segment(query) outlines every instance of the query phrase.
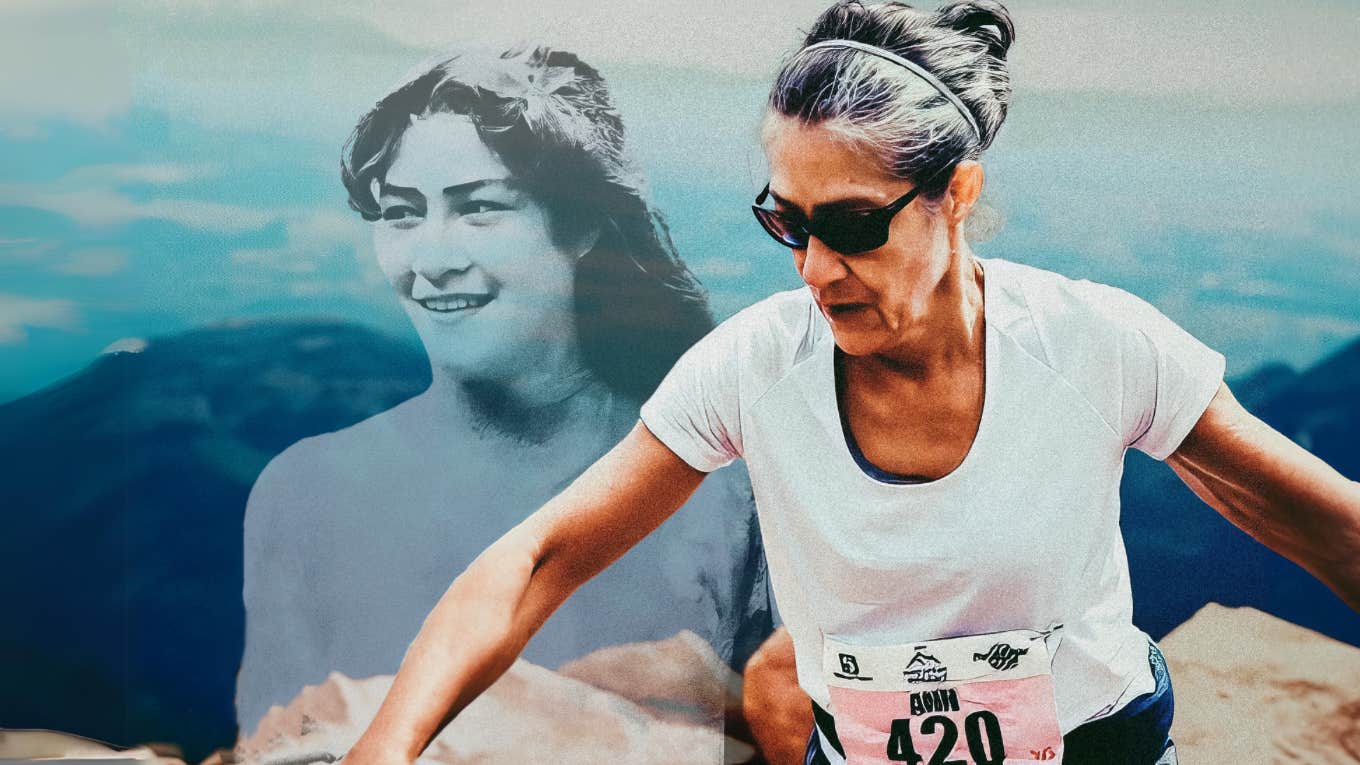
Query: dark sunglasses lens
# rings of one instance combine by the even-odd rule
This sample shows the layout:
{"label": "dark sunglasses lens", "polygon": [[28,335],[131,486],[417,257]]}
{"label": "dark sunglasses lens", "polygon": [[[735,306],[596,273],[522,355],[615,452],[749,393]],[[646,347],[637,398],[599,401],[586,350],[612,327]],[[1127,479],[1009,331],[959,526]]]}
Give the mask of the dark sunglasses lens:
{"label": "dark sunglasses lens", "polygon": [[806,247],[808,242],[807,237],[802,227],[795,224],[770,210],[758,207],[752,207],[757,219],[765,230],[777,241],[785,246],[800,249]]}
{"label": "dark sunglasses lens", "polygon": [[856,254],[881,247],[888,239],[888,220],[881,220],[876,216],[855,216],[844,218],[833,218],[822,221],[815,235],[819,238],[831,249],[843,254]]}

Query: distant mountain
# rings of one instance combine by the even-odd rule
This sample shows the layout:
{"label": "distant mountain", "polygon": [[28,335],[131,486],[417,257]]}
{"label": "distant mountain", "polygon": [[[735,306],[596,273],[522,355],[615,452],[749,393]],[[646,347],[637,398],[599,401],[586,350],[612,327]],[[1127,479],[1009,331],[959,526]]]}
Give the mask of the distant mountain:
{"label": "distant mountain", "polygon": [[[1360,645],[1360,617],[1300,567],[1270,551],[1234,527],[1191,493],[1169,468],[1131,450],[1122,489],[1123,526],[1130,562],[1137,624],[1157,638],[1187,619],[1209,600],[1232,606],[1251,606],[1355,645]],[[1360,346],[1359,339],[1300,374],[1281,365],[1269,365],[1227,384],[1245,407],[1353,480],[1360,477]]]}
{"label": "distant mountain", "polygon": [[[192,762],[235,739],[232,691],[242,645],[241,522],[248,489],[269,458],[300,438],[345,427],[420,392],[430,381],[421,350],[350,323],[294,320],[223,325],[152,340],[141,352],[104,355],[80,373],[37,393],[0,406],[0,505],[7,521],[0,548],[6,568],[0,587],[6,615],[0,635],[0,726],[56,728],[123,744],[174,740]],[[1124,489],[1124,522],[1140,626],[1159,637],[1210,601],[1258,608],[1354,644],[1360,644],[1360,619],[1311,577],[1241,534],[1196,499],[1168,469],[1136,454],[1130,457]],[[1360,341],[1301,374],[1275,365],[1232,384],[1240,400],[1353,478],[1360,476],[1360,396]]]}
{"label": "distant mountain", "polygon": [[427,361],[419,349],[351,324],[297,320],[217,326],[152,340],[142,352],[105,355],[76,375],[42,391],[0,406],[0,508],[4,508],[5,530],[0,536],[0,602],[6,607],[0,638],[0,726],[65,729],[120,744],[160,740],[180,743],[191,762],[235,739],[233,688],[243,643],[241,536],[244,502],[256,476],[270,458],[299,438],[348,426],[422,391],[429,381]]}
{"label": "distant mountain", "polygon": [[1240,378],[1227,380],[1228,384],[1234,395],[1244,407],[1260,416],[1260,407],[1273,398],[1291,383],[1298,379],[1299,373],[1291,367],[1282,363],[1271,363],[1263,366]]}

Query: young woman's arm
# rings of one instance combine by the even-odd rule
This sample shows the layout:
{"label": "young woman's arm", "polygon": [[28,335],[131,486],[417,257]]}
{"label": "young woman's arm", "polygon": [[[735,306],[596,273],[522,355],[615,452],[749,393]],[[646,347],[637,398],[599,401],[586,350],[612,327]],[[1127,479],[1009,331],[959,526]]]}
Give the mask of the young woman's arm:
{"label": "young woman's arm", "polygon": [[1360,483],[1350,480],[1243,409],[1225,385],[1221,386],[1193,429],[1167,461],[1186,484],[1227,519],[1276,552],[1299,564],[1336,592],[1348,605],[1360,611]]}
{"label": "young woman's arm", "polygon": [[580,476],[568,488],[489,547],[458,576],[424,622],[374,720],[345,759],[346,764],[412,762],[447,723],[509,668],[536,630],[575,589],[612,563],[674,513],[696,489],[706,474],[687,465],[639,422],[623,441]]}

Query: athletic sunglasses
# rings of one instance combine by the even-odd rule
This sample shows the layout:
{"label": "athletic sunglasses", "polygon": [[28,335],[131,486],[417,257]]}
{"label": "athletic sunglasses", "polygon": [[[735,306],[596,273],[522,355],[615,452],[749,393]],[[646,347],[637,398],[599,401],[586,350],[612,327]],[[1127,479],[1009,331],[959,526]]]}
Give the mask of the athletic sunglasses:
{"label": "athletic sunglasses", "polygon": [[793,249],[805,249],[810,238],[815,236],[829,248],[844,255],[856,254],[881,247],[888,241],[890,224],[894,216],[914,200],[923,187],[937,176],[953,169],[956,163],[951,162],[932,173],[926,180],[893,202],[883,207],[863,210],[838,210],[817,212],[809,219],[798,213],[776,211],[761,207],[770,192],[768,183],[756,198],[752,210],[763,228],[779,243]]}
{"label": "athletic sunglasses", "polygon": [[782,245],[795,249],[806,249],[810,238],[815,236],[829,248],[841,254],[856,254],[881,247],[889,239],[889,228],[893,217],[916,197],[921,189],[919,185],[886,206],[866,210],[834,211],[817,212],[809,219],[798,213],[782,212],[761,207],[769,194],[768,183],[756,198],[752,209],[757,219],[769,235]]}

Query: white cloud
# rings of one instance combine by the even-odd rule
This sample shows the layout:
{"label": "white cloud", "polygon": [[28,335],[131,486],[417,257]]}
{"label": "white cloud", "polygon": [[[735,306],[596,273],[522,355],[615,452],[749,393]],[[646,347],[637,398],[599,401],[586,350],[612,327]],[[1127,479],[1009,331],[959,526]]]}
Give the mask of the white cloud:
{"label": "white cloud", "polygon": [[[1211,93],[1230,98],[1257,98],[1267,101],[1354,98],[1360,77],[1352,63],[1360,19],[1353,6],[1328,0],[1288,4],[1242,1],[1227,12],[1215,2],[1189,8],[1183,3],[1150,1],[1136,5],[1070,1],[1010,4],[1018,41],[1012,49],[1022,87],[1157,93]],[[589,53],[588,58],[608,66],[641,66],[723,73],[766,80],[827,4],[826,0],[792,0],[734,3],[727,0],[696,0],[671,13],[659,14],[656,5],[628,0],[576,0],[570,3],[509,0],[490,13],[480,4],[425,0],[409,0],[374,13],[369,6],[351,6],[341,12],[412,47],[435,50],[464,41],[539,38]]]}
{"label": "white cloud", "polygon": [[1288,4],[1245,3],[1229,11],[1210,3],[1198,8],[1112,4],[1100,9],[1044,8],[1015,10],[1018,38],[1011,55],[1014,84],[1023,90],[1096,91],[1153,96],[1180,95],[1233,104],[1330,103],[1355,100],[1360,90],[1360,71],[1353,63],[1360,19],[1354,8],[1337,4],[1312,2]]}
{"label": "white cloud", "polygon": [[78,276],[93,277],[103,277],[124,271],[128,265],[128,254],[125,249],[114,247],[92,247],[74,251],[54,266],[54,270],[61,273]]}
{"label": "white cloud", "polygon": [[1267,362],[1282,361],[1296,368],[1305,368],[1360,335],[1360,320],[1328,314],[1300,314],[1243,304],[1237,305],[1221,304],[1201,313],[1207,317],[1186,327],[1228,358],[1229,376],[1243,374]]}
{"label": "white cloud", "polygon": [[64,183],[72,185],[82,184],[115,185],[145,184],[157,186],[171,186],[216,175],[220,172],[216,168],[206,165],[163,162],[158,163],[124,164],[105,164],[87,165],[74,169],[63,178]]}
{"label": "white cloud", "polygon": [[32,237],[0,239],[0,263],[42,263],[51,258],[53,253],[60,249],[61,243],[54,240],[40,239]]}
{"label": "white cloud", "polygon": [[0,205],[10,205],[45,210],[62,215],[81,225],[92,226],[119,225],[141,220],[161,220],[180,224],[191,228],[221,233],[241,233],[259,229],[276,219],[277,213],[204,200],[165,198],[140,202],[112,188],[94,188],[65,190],[46,184],[0,184]]}
{"label": "white cloud", "polygon": [[452,4],[435,0],[417,0],[387,7],[381,15],[358,5],[344,11],[352,20],[367,25],[414,49],[437,50],[472,41],[502,44],[522,39],[542,40],[567,50],[576,50],[603,69],[612,66],[652,66],[760,77],[771,72],[781,56],[802,37],[799,30],[808,26],[827,3],[822,0],[732,3],[725,0],[698,0],[660,12],[655,4],[623,0],[576,0],[564,3],[544,3],[539,0],[507,0],[490,13],[483,4],[467,2]]}
{"label": "white cloud", "polygon": [[[763,84],[826,3],[822,0],[733,3],[722,0],[699,0],[659,14],[655,4],[624,0],[571,1],[511,0],[491,10],[482,3],[421,0],[375,5],[307,0],[285,4],[226,4],[175,0],[34,2],[7,2],[0,12],[0,67],[24,74],[0,80],[0,129],[12,138],[41,136],[40,121],[54,116],[99,125],[136,103],[206,125],[305,135],[339,146],[361,111],[425,53],[465,42],[539,38],[579,52],[612,78],[640,68],[664,71],[676,79],[705,81],[716,73]],[[1120,93],[1193,95],[1234,101],[1304,103],[1357,98],[1360,70],[1350,64],[1360,18],[1346,3],[1312,1],[1285,6],[1255,2],[1237,4],[1229,14],[1213,3],[1197,9],[1162,1],[1129,6],[1090,2],[1012,3],[1020,38],[1012,51],[1017,91],[1102,89]],[[713,106],[699,99],[692,107],[713,114]]]}
{"label": "white cloud", "polygon": [[240,233],[259,229],[278,218],[278,213],[218,202],[166,196],[139,201],[120,190],[122,186],[134,184],[172,185],[208,175],[210,171],[204,167],[177,164],[121,165],[106,164],[80,167],[53,181],[18,183],[0,183],[0,204],[44,210],[62,215],[81,225],[94,226],[119,225],[141,220],[164,220],[200,230],[222,233]]}
{"label": "white cloud", "polygon": [[326,209],[290,211],[285,218],[285,242],[275,247],[236,249],[229,254],[230,278],[235,289],[245,291],[282,292],[297,298],[311,299],[320,296],[343,296],[366,300],[386,294],[386,278],[378,266],[373,253],[370,227],[355,213],[346,209]]}
{"label": "white cloud", "polygon": [[[723,89],[735,82],[764,84],[826,4],[826,0],[793,0],[733,3],[726,0],[701,0],[663,9],[634,0],[507,0],[494,7],[465,0],[413,0],[378,5],[301,0],[285,4],[228,4],[174,0],[44,3],[29,1],[0,9],[0,66],[26,76],[5,78],[0,90],[0,110],[12,136],[34,134],[38,118],[51,115],[99,124],[135,103],[209,126],[301,135],[339,146],[362,111],[423,56],[461,44],[537,39],[581,54],[611,79],[644,70]],[[1240,103],[1326,103],[1360,98],[1360,69],[1351,64],[1360,18],[1347,3],[1319,0],[1285,5],[1248,0],[1227,11],[1216,2],[1197,7],[1157,0],[1132,6],[1083,0],[1011,3],[1019,34],[1012,53],[1016,92],[1099,90],[1123,94],[1176,95]],[[713,113],[713,105],[701,99],[690,106]]]}
{"label": "white cloud", "polygon": [[[121,5],[120,26],[136,51],[135,102],[209,128],[250,131],[320,140],[332,148],[334,158],[359,116],[375,102],[385,85],[422,55],[361,22],[353,21],[344,9],[314,0],[283,4],[252,3],[237,4],[145,0]],[[366,15],[384,15],[390,9],[364,6]]]}
{"label": "white cloud", "polygon": [[260,267],[274,271],[292,274],[313,274],[322,260],[335,257],[367,255],[370,233],[366,224],[355,213],[328,209],[318,209],[290,214],[285,224],[285,242],[281,246],[265,248],[245,248],[234,250],[229,257],[234,266],[250,268]]}
{"label": "white cloud", "polygon": [[28,330],[34,328],[73,329],[79,326],[79,315],[74,302],[60,299],[37,299],[16,295],[0,293],[0,345],[16,345],[26,343],[28,336]]}
{"label": "white cloud", "polygon": [[134,210],[138,217],[158,219],[178,223],[195,229],[225,233],[241,233],[256,230],[276,220],[278,216],[277,212],[202,200],[159,199],[135,206]]}
{"label": "white cloud", "polygon": [[112,32],[120,6],[93,0],[64,1],[10,0],[0,13],[0,70],[7,74],[0,78],[0,128],[8,138],[19,140],[41,138],[45,134],[39,123],[52,118],[66,119],[93,126],[102,126],[110,118],[125,112],[132,103],[134,68],[127,44]]}
{"label": "white cloud", "polygon": [[[1070,1],[1011,5],[1018,41],[1011,51],[1020,88],[1196,95],[1272,103],[1353,100],[1360,91],[1360,70],[1352,64],[1360,19],[1352,4],[1326,0],[1284,5],[1253,0],[1237,3],[1228,11],[1216,2],[1194,7],[1162,0],[1136,4]],[[684,4],[683,10],[659,15],[655,4],[624,0],[578,0],[568,3],[544,3],[539,0],[508,0],[489,13],[480,4],[425,0],[409,0],[374,13],[370,6],[352,6],[340,11],[357,23],[367,25],[410,47],[435,50],[464,41],[542,38],[584,53],[603,68],[640,66],[728,74],[765,81],[828,3],[823,0],[731,3],[727,0],[698,0]],[[315,14],[316,6],[308,5],[300,13]]]}

